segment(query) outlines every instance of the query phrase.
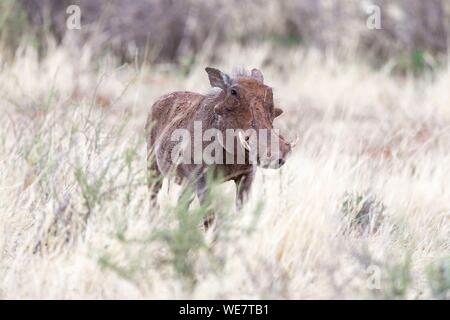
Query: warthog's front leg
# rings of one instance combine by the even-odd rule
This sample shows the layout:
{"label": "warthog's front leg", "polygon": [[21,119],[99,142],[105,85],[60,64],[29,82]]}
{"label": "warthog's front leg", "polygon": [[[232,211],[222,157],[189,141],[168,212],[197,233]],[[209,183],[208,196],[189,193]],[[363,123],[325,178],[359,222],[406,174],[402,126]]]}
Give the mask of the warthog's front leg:
{"label": "warthog's front leg", "polygon": [[[196,191],[198,199],[199,199],[200,205],[204,206],[204,205],[208,206],[208,192],[207,188],[206,179],[204,175],[202,175],[196,179]],[[211,226],[214,223],[215,217],[214,211],[208,208],[206,214],[204,218],[203,225],[206,232]]]}
{"label": "warthog's front leg", "polygon": [[254,176],[253,172],[245,175],[243,175],[238,179],[234,179],[236,186],[236,207],[238,211],[240,211],[245,201],[247,201],[249,193],[250,192]]}

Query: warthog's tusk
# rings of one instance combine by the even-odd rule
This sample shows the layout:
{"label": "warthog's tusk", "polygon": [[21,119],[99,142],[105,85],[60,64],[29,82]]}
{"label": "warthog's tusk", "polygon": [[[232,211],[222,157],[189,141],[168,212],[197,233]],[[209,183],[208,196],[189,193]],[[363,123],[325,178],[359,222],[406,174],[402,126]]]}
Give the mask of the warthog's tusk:
{"label": "warthog's tusk", "polygon": [[295,147],[297,144],[299,140],[299,138],[297,134],[293,142],[290,143],[292,149],[295,148]]}
{"label": "warthog's tusk", "polygon": [[233,154],[233,150],[231,150],[227,149],[226,145],[223,140],[223,137],[216,137],[216,140],[221,146],[225,151],[231,154]]}
{"label": "warthog's tusk", "polygon": [[249,151],[251,151],[251,148],[249,144],[246,140],[243,133],[240,130],[238,133],[239,140],[242,146]]}

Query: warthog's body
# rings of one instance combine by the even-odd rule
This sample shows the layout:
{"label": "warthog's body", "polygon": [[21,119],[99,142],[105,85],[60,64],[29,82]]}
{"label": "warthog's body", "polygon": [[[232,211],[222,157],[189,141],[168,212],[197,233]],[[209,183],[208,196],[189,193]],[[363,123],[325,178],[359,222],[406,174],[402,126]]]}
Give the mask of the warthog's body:
{"label": "warthog's body", "polygon": [[[194,123],[201,124],[203,132],[210,128],[215,128],[223,132],[227,129],[263,129],[271,130],[274,118],[282,113],[281,109],[274,108],[271,88],[264,85],[261,73],[255,69],[247,76],[239,76],[233,79],[216,69],[206,68],[212,86],[222,88],[220,92],[204,95],[191,92],[176,92],[165,95],[155,102],[148,117],[146,128],[148,133],[148,168],[150,177],[157,177],[175,175],[177,183],[184,182],[195,185],[195,189],[200,202],[204,201],[206,189],[206,173],[211,172],[227,181],[231,180],[235,181],[237,188],[237,196],[236,201],[239,208],[247,194],[252,183],[256,166],[247,160],[239,165],[235,160],[232,164],[226,164],[225,157],[230,150],[223,150],[224,164],[212,164],[208,165],[204,162],[196,163],[193,159],[190,163],[178,162],[174,163],[173,152],[179,142],[173,139],[174,130],[185,129],[190,132],[190,136],[194,139]],[[276,136],[279,140],[279,149],[274,152],[276,158],[269,158],[270,162],[262,165],[266,167],[278,167],[282,165],[287,154],[290,150],[290,146],[281,136]],[[162,183],[161,178],[151,182],[150,188],[152,201],[154,201]],[[204,149],[211,141],[204,141],[200,143]],[[194,140],[191,144],[192,157],[194,157]],[[234,149],[242,147],[237,143]],[[207,220],[204,225],[209,225]]]}

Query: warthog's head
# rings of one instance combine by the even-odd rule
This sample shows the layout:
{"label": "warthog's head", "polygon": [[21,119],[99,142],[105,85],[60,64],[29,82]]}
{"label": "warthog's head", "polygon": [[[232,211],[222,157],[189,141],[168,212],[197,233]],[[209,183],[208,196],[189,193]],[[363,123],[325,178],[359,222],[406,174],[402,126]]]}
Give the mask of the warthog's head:
{"label": "warthog's head", "polygon": [[273,95],[272,88],[264,84],[263,75],[259,70],[254,69],[248,74],[237,76],[233,78],[217,69],[207,67],[205,70],[208,74],[211,86],[222,89],[218,103],[215,105],[214,110],[218,127],[223,132],[228,129],[233,129],[238,132],[238,141],[247,151],[254,154],[259,165],[265,168],[277,168],[283,165],[292,146],[282,136],[277,134],[273,126],[274,119],[282,114],[282,109],[275,107],[273,101]]}

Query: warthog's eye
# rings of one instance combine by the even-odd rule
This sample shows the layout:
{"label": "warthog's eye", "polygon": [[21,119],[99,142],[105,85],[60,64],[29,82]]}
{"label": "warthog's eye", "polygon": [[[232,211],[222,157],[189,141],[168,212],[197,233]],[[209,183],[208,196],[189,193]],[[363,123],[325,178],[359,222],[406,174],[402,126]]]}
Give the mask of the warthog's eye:
{"label": "warthog's eye", "polygon": [[231,95],[236,96],[238,94],[236,89],[231,89],[230,92]]}

